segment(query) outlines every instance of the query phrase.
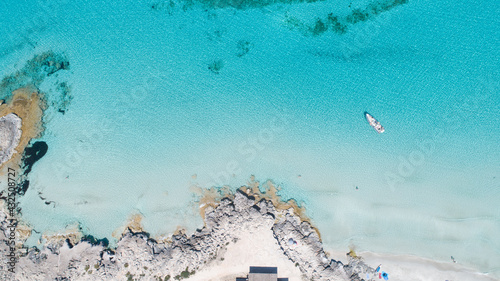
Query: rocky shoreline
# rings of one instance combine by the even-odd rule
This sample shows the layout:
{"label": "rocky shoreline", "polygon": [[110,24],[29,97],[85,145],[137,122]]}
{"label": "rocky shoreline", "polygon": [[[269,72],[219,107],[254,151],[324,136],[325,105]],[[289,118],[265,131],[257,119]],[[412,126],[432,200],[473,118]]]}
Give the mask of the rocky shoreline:
{"label": "rocky shoreline", "polygon": [[31,59],[25,62],[23,67],[10,75],[3,77],[0,81],[0,175],[4,175],[8,165],[12,168],[16,168],[21,165],[21,161],[22,155],[33,139],[40,138],[45,130],[45,123],[48,121],[45,112],[50,106],[54,111],[64,114],[72,98],[70,92],[70,88],[66,82],[57,80],[54,85],[57,89],[48,94],[40,91],[40,85],[50,76],[59,74],[60,72],[69,70],[69,62],[65,56],[49,51],[36,55]]}
{"label": "rocky shoreline", "polygon": [[189,236],[181,231],[162,242],[153,239],[146,231],[135,232],[129,228],[122,236],[116,248],[109,248],[103,243],[81,239],[74,244],[68,239],[61,238],[47,241],[41,250],[24,248],[18,249],[19,258],[14,275],[6,270],[6,255],[9,249],[7,242],[9,232],[7,228],[8,222],[5,214],[1,213],[0,249],[3,261],[0,265],[0,279],[5,280],[159,280],[178,280],[186,278],[209,265],[211,261],[223,254],[223,249],[231,243],[235,243],[244,232],[261,227],[272,230],[273,234],[281,249],[282,253],[300,269],[303,280],[366,280],[367,273],[372,277],[376,271],[358,258],[349,256],[348,265],[332,259],[324,251],[319,233],[308,221],[303,219],[293,207],[276,206],[272,200],[264,198],[252,192],[250,188],[244,187],[231,194],[203,207],[205,226]]}
{"label": "rocky shoreline", "polygon": [[15,149],[18,145],[21,137],[21,118],[14,113],[10,113],[5,116],[0,117],[0,165],[7,161],[11,158],[15,151]]}

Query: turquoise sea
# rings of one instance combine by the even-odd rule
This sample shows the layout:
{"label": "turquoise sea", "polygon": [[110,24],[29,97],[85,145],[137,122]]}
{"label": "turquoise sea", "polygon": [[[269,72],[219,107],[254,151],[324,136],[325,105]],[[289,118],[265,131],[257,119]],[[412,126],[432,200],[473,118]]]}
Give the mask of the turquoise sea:
{"label": "turquoise sea", "polygon": [[[41,139],[50,148],[29,174],[30,188],[20,199],[24,220],[37,231],[27,243],[34,246],[42,233],[53,233],[78,223],[85,233],[112,241],[112,232],[124,225],[131,214],[142,214],[144,227],[154,236],[171,233],[180,225],[192,231],[202,224],[192,186],[210,187],[227,185],[236,188],[247,183],[252,174],[262,183],[270,180],[282,187],[280,195],[300,201],[320,231],[327,250],[347,252],[350,246],[357,251],[413,255],[450,263],[450,255],[465,266],[500,278],[500,30],[500,2],[492,0],[478,1],[324,1],[230,2],[146,0],[138,1],[4,1],[0,3],[0,73],[3,78],[19,69],[35,55],[49,50],[66,55],[71,69],[46,79],[41,88],[53,103],[59,97],[51,94],[56,81],[68,81],[73,98],[64,115],[50,107],[46,113],[46,131]],[[364,119],[365,110],[380,121],[387,131],[379,135]]]}

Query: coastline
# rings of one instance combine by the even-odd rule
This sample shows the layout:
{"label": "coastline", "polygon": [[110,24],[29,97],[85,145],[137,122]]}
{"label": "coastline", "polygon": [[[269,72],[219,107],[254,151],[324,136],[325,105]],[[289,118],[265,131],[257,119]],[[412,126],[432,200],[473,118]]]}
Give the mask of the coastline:
{"label": "coastline", "polygon": [[15,116],[19,119],[19,129],[20,133],[12,143],[16,145],[10,149],[14,150],[1,164],[2,174],[9,163],[14,163],[14,165],[20,165],[20,161],[25,149],[29,144],[32,139],[40,137],[44,130],[42,121],[43,113],[47,106],[43,94],[39,93],[35,88],[28,86],[13,90],[11,99],[8,103],[0,105],[0,117]]}
{"label": "coastline", "polygon": [[[0,117],[4,117],[13,115],[20,119],[20,133],[13,142],[12,153],[0,163],[0,175],[4,174],[7,166],[10,164],[24,168],[21,162],[27,147],[32,144],[31,140],[40,138],[44,134],[46,119],[45,112],[49,107],[49,97],[39,89],[40,86],[46,78],[60,71],[69,69],[69,63],[64,56],[49,51],[35,55],[32,59],[27,61],[21,69],[3,78],[0,82],[0,98],[2,101],[0,104]],[[58,82],[57,89],[61,92],[62,100],[60,104],[52,102],[52,106],[58,107],[54,110],[64,113],[71,99],[69,86],[64,82]],[[24,176],[27,176],[28,171]]]}
{"label": "coastline", "polygon": [[[261,191],[258,182],[254,182],[231,193],[227,191],[208,190],[200,202],[200,209],[204,214],[204,226],[188,236],[182,229],[162,241],[152,237],[141,228],[139,215],[132,216],[131,224],[122,235],[116,248],[111,248],[103,241],[97,241],[78,233],[77,227],[72,231],[44,237],[46,241],[41,249],[31,248],[18,248],[19,261],[14,276],[6,271],[0,271],[3,279],[28,280],[36,279],[105,280],[115,279],[158,280],[232,280],[236,277],[245,276],[248,266],[278,266],[280,276],[286,276],[292,281],[297,280],[379,280],[376,270],[377,265],[382,264],[381,269],[389,274],[389,280],[495,280],[494,278],[464,269],[458,264],[447,264],[416,257],[384,255],[366,252],[360,253],[349,252],[345,256],[341,253],[328,254],[324,249],[318,232],[309,221],[296,211],[295,202],[284,202],[271,190],[276,189],[271,183],[265,191]],[[2,257],[6,257],[7,218],[2,211],[0,234]]]}
{"label": "coastline", "polygon": [[[321,240],[317,232],[308,221],[304,221],[287,202],[282,202],[283,206],[276,207],[271,200],[259,198],[258,194],[246,194],[245,187],[235,192],[231,197],[226,196],[214,203],[215,207],[209,206],[204,208],[205,218],[205,226],[189,236],[182,231],[172,235],[170,241],[158,242],[146,232],[128,228],[119,241],[116,248],[109,248],[100,241],[92,243],[81,238],[77,243],[62,234],[53,236],[45,242],[42,249],[28,248],[18,249],[19,259],[14,277],[3,271],[1,277],[19,280],[63,278],[93,280],[136,277],[147,279],[172,277],[183,280],[201,270],[208,270],[219,260],[224,259],[224,254],[234,252],[241,254],[243,249],[250,246],[258,250],[266,250],[266,246],[275,245],[267,250],[281,255],[281,265],[292,262],[292,268],[285,266],[282,272],[292,274],[300,273],[301,279],[328,280],[361,280],[361,275],[374,274],[375,269],[367,265],[361,260],[353,257],[345,264],[329,258],[323,250]],[[6,215],[2,215],[2,225],[1,240],[5,242],[7,235],[6,228],[7,224]],[[246,240],[250,236],[261,241],[264,249]],[[1,251],[5,253],[9,249],[3,242]]]}

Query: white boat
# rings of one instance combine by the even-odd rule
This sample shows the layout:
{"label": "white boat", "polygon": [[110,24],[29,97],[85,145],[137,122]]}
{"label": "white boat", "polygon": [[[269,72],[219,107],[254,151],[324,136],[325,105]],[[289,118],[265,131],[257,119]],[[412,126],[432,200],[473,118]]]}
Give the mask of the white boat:
{"label": "white boat", "polygon": [[370,125],[379,133],[383,133],[385,130],[383,126],[371,115],[367,112],[364,112],[366,118]]}

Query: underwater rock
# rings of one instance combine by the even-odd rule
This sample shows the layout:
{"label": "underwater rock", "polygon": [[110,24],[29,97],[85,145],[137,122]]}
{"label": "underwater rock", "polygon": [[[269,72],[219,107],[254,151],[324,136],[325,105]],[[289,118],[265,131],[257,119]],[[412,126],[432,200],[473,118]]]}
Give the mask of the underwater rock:
{"label": "underwater rock", "polygon": [[29,147],[25,148],[23,159],[24,174],[26,175],[30,173],[33,166],[33,165],[45,155],[48,149],[48,144],[47,146],[46,142],[41,141],[37,141],[34,143]]}
{"label": "underwater rock", "polygon": [[208,69],[217,74],[219,74],[221,69],[224,67],[224,61],[222,60],[214,60],[213,62],[208,65]]}
{"label": "underwater rock", "polygon": [[[20,120],[22,134],[12,134],[12,129],[8,128],[12,122],[5,121],[8,119],[2,119],[0,126],[1,135],[0,144],[0,173],[5,173],[5,168],[8,164],[7,161],[15,166],[21,165],[21,156],[25,149],[32,140],[41,137],[45,128],[45,123],[48,122],[44,115],[49,105],[56,107],[56,110],[62,113],[66,112],[72,99],[71,88],[66,82],[55,79],[55,89],[47,93],[41,92],[39,88],[46,78],[53,75],[57,76],[60,71],[65,71],[69,70],[69,60],[62,54],[58,54],[51,51],[47,51],[36,55],[25,63],[23,67],[13,73],[2,78],[0,82],[0,116],[17,116]],[[55,97],[51,99],[53,101],[48,100],[49,95],[55,95],[60,95],[60,98]],[[13,139],[14,135],[20,135],[17,141]],[[22,186],[27,187],[29,183],[25,182]],[[32,165],[28,165],[28,171]],[[35,158],[30,158],[30,161]]]}
{"label": "underwater rock", "polygon": [[47,77],[52,75],[61,70],[68,70],[70,64],[68,59],[63,55],[50,51],[48,51],[34,56],[32,59],[27,61],[23,68],[14,73],[3,78],[0,83],[0,98],[10,97],[12,93],[17,89],[29,86],[36,88],[38,88],[45,79]]}

